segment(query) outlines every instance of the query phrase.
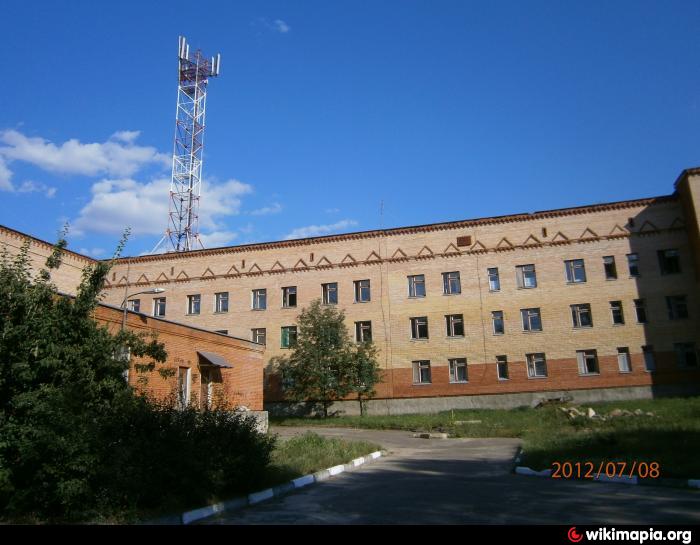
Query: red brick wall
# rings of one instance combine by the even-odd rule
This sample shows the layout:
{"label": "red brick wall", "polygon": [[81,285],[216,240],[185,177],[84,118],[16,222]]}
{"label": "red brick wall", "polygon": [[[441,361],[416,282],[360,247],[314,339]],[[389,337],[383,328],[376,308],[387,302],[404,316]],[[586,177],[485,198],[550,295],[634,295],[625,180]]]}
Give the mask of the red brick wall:
{"label": "red brick wall", "polygon": [[[233,368],[229,369],[225,368],[220,369],[220,382],[215,382],[212,400],[224,399],[228,404],[236,406],[244,405],[251,410],[263,410],[263,347],[248,341],[193,328],[188,326],[130,312],[127,317],[127,328],[137,333],[156,334],[159,342],[164,343],[168,356],[165,364],[158,364],[153,372],[137,373],[133,365],[148,362],[132,358],[129,376],[129,383],[157,399],[166,399],[175,394],[177,387],[177,375],[165,378],[156,370],[160,368],[172,369],[176,374],[178,366],[190,368],[190,399],[196,406],[201,406],[201,369],[197,351],[213,352],[223,357]],[[107,324],[111,331],[117,331],[121,326],[123,314],[121,310],[105,306],[100,306],[96,309],[95,317],[98,321]]]}

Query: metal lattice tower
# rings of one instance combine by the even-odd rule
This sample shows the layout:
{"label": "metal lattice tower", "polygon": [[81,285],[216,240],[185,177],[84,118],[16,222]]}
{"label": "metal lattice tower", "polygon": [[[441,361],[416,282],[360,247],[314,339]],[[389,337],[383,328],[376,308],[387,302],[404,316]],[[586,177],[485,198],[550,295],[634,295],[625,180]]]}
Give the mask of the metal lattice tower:
{"label": "metal lattice tower", "polygon": [[188,44],[184,37],[179,37],[179,79],[171,182],[168,227],[164,236],[154,249],[153,254],[165,243],[168,251],[186,251],[203,247],[199,237],[198,224],[198,213],[201,194],[206,101],[208,79],[219,75],[220,65],[220,53],[215,57],[205,58],[199,49],[191,57]]}

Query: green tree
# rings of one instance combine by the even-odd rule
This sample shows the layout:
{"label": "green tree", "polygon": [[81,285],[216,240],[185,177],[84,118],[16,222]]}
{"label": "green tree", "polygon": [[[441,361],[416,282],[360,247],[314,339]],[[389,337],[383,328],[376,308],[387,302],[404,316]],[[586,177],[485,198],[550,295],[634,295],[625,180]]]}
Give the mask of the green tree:
{"label": "green tree", "polygon": [[325,306],[317,299],[301,312],[298,318],[298,335],[290,356],[276,359],[282,378],[286,397],[296,401],[317,401],[321,403],[324,417],[328,417],[328,409],[334,401],[341,399],[353,392],[357,393],[362,407],[363,400],[372,395],[374,385],[378,379],[378,373],[371,370],[372,366],[376,367],[376,351],[371,343],[356,345],[352,341],[346,328],[344,312],[332,306]]}
{"label": "green tree", "polygon": [[373,342],[369,341],[357,345],[352,354],[350,361],[350,370],[352,378],[351,385],[351,391],[357,395],[357,399],[360,405],[360,413],[363,417],[366,413],[366,400],[372,398],[376,393],[375,388],[376,384],[381,380],[381,373],[377,359],[377,349]]}
{"label": "green tree", "polygon": [[62,236],[43,268],[32,278],[28,243],[12,258],[5,249],[0,256],[0,466],[0,509],[22,512],[28,509],[44,513],[70,512],[74,507],[90,501],[90,482],[97,472],[94,446],[91,441],[96,435],[95,423],[131,392],[122,375],[129,364],[120,356],[127,345],[133,355],[164,361],[166,356],[162,343],[124,331],[114,335],[91,319],[111,263],[97,262],[84,270],[81,284],[75,297],[60,296],[51,281],[51,273],[59,268],[66,241]]}

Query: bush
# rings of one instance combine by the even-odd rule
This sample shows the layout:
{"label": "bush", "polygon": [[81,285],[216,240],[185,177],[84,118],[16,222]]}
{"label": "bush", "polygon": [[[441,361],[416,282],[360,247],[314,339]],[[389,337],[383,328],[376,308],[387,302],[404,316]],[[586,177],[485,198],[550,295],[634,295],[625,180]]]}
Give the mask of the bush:
{"label": "bush", "polygon": [[121,518],[142,510],[199,504],[213,496],[246,491],[262,481],[274,442],[254,431],[254,423],[223,409],[200,413],[192,408],[180,411],[166,405],[156,405],[137,395],[122,377],[128,365],[121,355],[126,345],[134,356],[151,359],[154,366],[167,358],[162,343],[124,331],[114,335],[92,319],[110,264],[103,261],[85,269],[76,298],[60,296],[50,280],[51,272],[59,267],[65,240],[60,240],[43,269],[33,277],[26,244],[14,259],[3,252],[0,256],[0,513],[12,520],[88,520]]}

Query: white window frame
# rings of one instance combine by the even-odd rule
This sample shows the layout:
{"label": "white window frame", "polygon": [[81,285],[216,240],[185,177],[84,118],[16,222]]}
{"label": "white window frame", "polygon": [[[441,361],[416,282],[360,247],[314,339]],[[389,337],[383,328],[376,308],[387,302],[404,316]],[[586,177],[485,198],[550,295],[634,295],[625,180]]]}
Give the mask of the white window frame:
{"label": "white window frame", "polygon": [[489,292],[496,292],[500,291],[500,278],[499,271],[498,267],[493,267],[491,268],[487,268],[487,272],[489,284]]}
{"label": "white window frame", "polygon": [[[359,321],[355,322],[355,339],[357,343],[364,342],[372,342],[372,322],[366,320],[364,321]],[[367,329],[369,332],[369,339],[366,338],[366,333]]]}
{"label": "white window frame", "polygon": [[[429,333],[428,316],[422,316],[418,317],[410,317],[411,337],[412,340],[425,340],[429,339]],[[426,334],[424,337],[420,336],[417,336],[419,332],[419,324],[423,323],[424,320]]]}
{"label": "white window frame", "polygon": [[[504,381],[509,380],[509,371],[508,360],[506,355],[497,355],[496,358],[496,363],[497,377],[499,381]],[[502,376],[501,371],[501,365],[505,365],[505,376]]]}
{"label": "white window frame", "polygon": [[537,283],[536,268],[534,264],[516,265],[516,273],[517,287],[521,289],[533,289],[537,287]]}
{"label": "white window frame", "polygon": [[[492,331],[494,335],[505,335],[505,323],[504,312],[501,310],[491,311],[492,319]],[[500,316],[500,320],[502,328],[502,331],[498,332],[496,329],[497,314],[501,315]],[[541,316],[540,321],[541,323]]]}
{"label": "white window frame", "polygon": [[[450,315],[445,315],[446,323],[447,337],[452,338],[463,338],[465,335],[465,327],[463,314],[452,314]],[[461,323],[462,327],[462,334],[455,334],[455,323]]]}
{"label": "white window frame", "polygon": [[[289,286],[285,287],[282,287],[282,292],[283,308],[296,308],[298,303],[298,297],[297,286]],[[290,304],[291,295],[294,295],[294,305]]]}
{"label": "white window frame", "polygon": [[[548,378],[548,373],[545,353],[527,353],[526,356],[526,361],[528,378],[533,379]],[[541,362],[544,370],[544,374],[537,374],[537,362]]]}
{"label": "white window frame", "polygon": [[[613,325],[624,325],[625,323],[624,313],[622,301],[610,301],[611,320]],[[619,315],[620,321],[618,322],[615,321],[615,313],[616,309],[619,310]]]}
{"label": "white window frame", "polygon": [[[253,289],[251,294],[252,298],[252,310],[267,310],[267,288],[260,288],[258,289]],[[261,306],[261,299],[264,302]]]}
{"label": "white window frame", "polygon": [[[426,297],[427,291],[426,292],[425,274],[418,274],[416,275],[408,275],[408,288],[409,298],[421,298]],[[422,294],[417,294],[417,286],[422,286]]]}
{"label": "white window frame", "polygon": [[[338,282],[331,282],[322,284],[322,301],[324,305],[338,305]],[[335,302],[331,302],[329,296],[331,293],[335,293]],[[331,290],[330,286],[334,286]]]}
{"label": "white window frame", "polygon": [[130,311],[139,313],[140,311],[140,299],[133,299],[128,301],[127,302],[127,309]]}
{"label": "white window frame", "polygon": [[[567,283],[570,284],[581,284],[587,282],[587,277],[585,267],[585,260],[581,258],[576,258],[578,259],[565,260],[565,268]],[[576,278],[576,271],[581,269],[583,278],[578,280]]]}
{"label": "white window frame", "polygon": [[[253,328],[251,329],[252,341],[262,345],[266,346],[266,328]],[[258,334],[259,330],[263,332],[262,336],[263,336],[265,342],[261,343],[258,341],[260,335]]]}
{"label": "white window frame", "polygon": [[[591,306],[588,302],[584,304],[574,304],[570,305],[572,320],[572,327],[578,329],[585,329],[593,327],[592,310]],[[582,310],[585,310],[588,314],[590,323],[587,325],[583,325],[581,320]]]}
{"label": "white window frame", "polygon": [[[178,367],[177,384],[177,400],[178,408],[181,410],[185,409],[189,405],[191,398],[191,369],[188,367]],[[185,399],[183,400],[181,396],[182,389],[180,385],[180,377],[181,379],[180,370],[186,370],[185,375]]]}
{"label": "white window frame", "polygon": [[[578,372],[580,376],[585,376],[600,375],[600,370],[599,363],[596,350],[590,349],[576,351],[577,362],[578,366]],[[594,370],[589,370],[589,364],[592,360]]]}
{"label": "white window frame", "polygon": [[[201,294],[192,294],[187,296],[188,302],[187,315],[197,315],[201,314]],[[194,307],[196,303],[196,313]]]}
{"label": "white window frame", "polygon": [[[167,300],[166,296],[161,298],[153,298],[153,317],[163,317],[166,315],[167,305]],[[158,313],[157,312],[160,302],[162,302],[162,307],[163,311],[162,314]]]}
{"label": "white window frame", "polygon": [[[521,319],[522,327],[524,332],[539,332],[543,331],[543,328],[541,312],[541,308],[537,307],[521,309]],[[532,316],[536,316],[538,317],[540,324],[540,329],[532,329]],[[525,319],[527,316],[527,328]],[[535,313],[531,312],[533,311],[538,311]]]}
{"label": "white window frame", "polygon": [[[443,281],[443,295],[457,295],[461,294],[461,279],[459,271],[451,271],[449,272],[442,273]],[[456,281],[456,289],[453,289],[452,283]]]}
{"label": "white window frame", "polygon": [[[280,348],[285,349],[289,349],[293,348],[296,344],[298,337],[298,330],[297,326],[281,326]],[[289,345],[285,346],[283,344],[284,337],[283,330],[287,329],[288,331],[287,336],[288,344]],[[291,333],[294,332],[294,343],[291,342]]]}
{"label": "white window frame", "polygon": [[639,253],[629,253],[631,254],[626,254],[628,269],[629,276],[635,278],[640,276],[639,261]]}
{"label": "white window frame", "polygon": [[[430,360],[417,360],[412,362],[413,376],[413,385],[424,384],[432,384],[432,376],[431,365]],[[420,370],[427,370],[428,380],[423,380],[423,375]]]}
{"label": "white window frame", "polygon": [[[214,294],[214,312],[218,314],[223,313],[227,313],[229,308],[229,292],[218,292]],[[223,301],[225,301],[225,310],[222,309],[223,305],[222,304]]]}
{"label": "white window frame", "polygon": [[[468,374],[468,363],[466,357],[461,357],[459,358],[452,358],[448,359],[449,369],[449,376],[450,374],[449,383],[468,383],[469,379]],[[459,368],[464,367],[464,379],[457,379],[457,370],[459,366]]]}
{"label": "white window frame", "polygon": [[630,352],[628,347],[617,347],[617,354],[618,368],[620,373],[631,373],[632,369]]}
{"label": "white window frame", "polygon": [[[371,301],[371,283],[369,279],[363,279],[354,281],[354,287],[355,303],[366,303]],[[363,298],[363,290],[367,290],[366,291],[367,298]],[[362,285],[366,282],[366,286]]]}

